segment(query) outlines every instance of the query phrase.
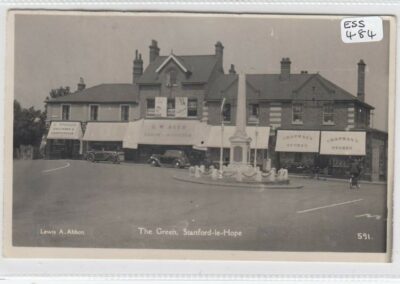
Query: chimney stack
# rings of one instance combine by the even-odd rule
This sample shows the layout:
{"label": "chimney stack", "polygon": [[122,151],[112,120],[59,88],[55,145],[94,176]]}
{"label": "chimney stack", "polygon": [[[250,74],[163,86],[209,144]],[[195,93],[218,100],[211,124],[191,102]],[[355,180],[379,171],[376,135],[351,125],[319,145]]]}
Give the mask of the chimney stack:
{"label": "chimney stack", "polygon": [[236,74],[236,72],[234,64],[231,64],[230,67],[229,74]]}
{"label": "chimney stack", "polygon": [[81,91],[85,89],[86,85],[85,86],[84,80],[81,76],[79,82],[77,85],[77,91]]}
{"label": "chimney stack", "polygon": [[218,41],[215,45],[215,54],[218,60],[219,68],[220,66],[220,71],[223,72],[223,51],[224,47],[220,41]]}
{"label": "chimney stack", "polygon": [[150,47],[149,45],[150,54],[149,59],[150,63],[151,63],[158,57],[160,52],[160,47],[159,49],[158,44],[156,40],[152,40],[151,43]]}
{"label": "chimney stack", "polygon": [[135,83],[138,78],[140,78],[143,73],[143,62],[142,57],[140,53],[139,54],[137,49],[135,52],[135,58],[133,62],[133,83]]}
{"label": "chimney stack", "polygon": [[358,78],[357,93],[357,97],[362,101],[366,100],[365,99],[365,67],[366,65],[362,59],[358,62]]}
{"label": "chimney stack", "polygon": [[288,80],[290,77],[290,73],[291,63],[290,58],[282,58],[281,63],[281,72],[280,76],[281,80]]}

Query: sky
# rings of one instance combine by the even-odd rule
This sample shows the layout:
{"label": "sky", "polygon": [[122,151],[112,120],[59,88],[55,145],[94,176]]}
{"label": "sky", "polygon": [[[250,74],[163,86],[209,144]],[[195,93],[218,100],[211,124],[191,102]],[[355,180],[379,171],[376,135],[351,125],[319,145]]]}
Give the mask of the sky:
{"label": "sky", "polygon": [[372,127],[387,131],[389,55],[389,22],[384,22],[384,36],[382,41],[366,43],[343,43],[340,36],[340,18],[301,18],[278,16],[273,17],[236,15],[237,16],[189,14],[141,14],[119,13],[110,15],[93,13],[76,15],[65,14],[29,15],[17,15],[15,21],[14,68],[14,97],[25,107],[33,106],[38,109],[44,109],[44,101],[51,89],[69,85],[75,91],[80,77],[84,78],[87,87],[103,83],[132,83],[132,63],[136,48],[142,53],[145,68],[148,63],[150,42],[153,38],[158,41],[161,55],[175,54],[180,55],[214,54],[214,44],[220,40],[224,46],[224,70],[228,72],[230,64],[234,63],[237,71],[249,74],[280,73],[280,61],[282,57],[291,57],[291,70],[294,74],[306,69],[310,73],[318,73],[353,94],[357,94],[357,62],[362,58],[366,64],[366,102],[375,107]]}

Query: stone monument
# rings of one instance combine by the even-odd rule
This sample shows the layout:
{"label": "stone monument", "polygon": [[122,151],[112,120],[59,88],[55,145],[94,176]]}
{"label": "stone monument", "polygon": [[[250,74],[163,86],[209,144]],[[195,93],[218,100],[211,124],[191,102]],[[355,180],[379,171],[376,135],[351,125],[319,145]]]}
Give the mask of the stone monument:
{"label": "stone monument", "polygon": [[233,136],[229,138],[231,144],[230,151],[230,163],[227,170],[238,170],[242,172],[248,170],[250,165],[249,162],[250,143],[252,139],[247,135],[246,130],[247,121],[246,112],[246,79],[244,74],[239,74],[238,83],[237,105],[236,110],[236,126],[235,131]]}

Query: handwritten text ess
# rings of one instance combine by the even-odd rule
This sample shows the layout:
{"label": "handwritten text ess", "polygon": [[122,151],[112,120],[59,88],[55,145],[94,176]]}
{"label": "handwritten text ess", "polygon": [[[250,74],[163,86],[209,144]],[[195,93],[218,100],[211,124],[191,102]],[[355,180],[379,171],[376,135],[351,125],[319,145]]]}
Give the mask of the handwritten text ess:
{"label": "handwritten text ess", "polygon": [[380,41],[383,37],[383,33],[382,20],[380,17],[358,17],[356,18],[346,18],[342,19],[341,24],[341,37],[344,43],[355,43]]}

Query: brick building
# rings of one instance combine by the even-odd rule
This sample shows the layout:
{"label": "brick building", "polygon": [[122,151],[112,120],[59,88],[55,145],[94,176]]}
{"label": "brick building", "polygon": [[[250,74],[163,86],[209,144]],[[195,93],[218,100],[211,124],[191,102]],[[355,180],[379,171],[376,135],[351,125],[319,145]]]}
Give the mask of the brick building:
{"label": "brick building", "polygon": [[[143,162],[153,153],[163,152],[167,149],[182,149],[189,155],[194,163],[201,161],[207,153],[212,160],[218,160],[221,144],[224,149],[224,159],[229,160],[229,138],[234,130],[238,76],[233,64],[226,74],[223,69],[224,46],[218,41],[212,55],[177,55],[173,53],[161,55],[157,42],[153,40],[149,48],[149,63],[145,69],[141,55],[137,50],[133,64],[133,82],[126,84],[104,84],[87,88],[81,80],[75,93],[46,101],[49,125],[48,142],[48,155],[54,157],[80,157],[88,149],[124,150],[126,159]],[[317,73],[312,75],[305,71],[295,74],[291,72],[291,60],[284,57],[281,62],[281,70],[275,74],[247,74],[246,87],[248,124],[247,133],[252,138],[250,158],[254,163],[254,149],[258,149],[256,163],[265,166],[265,160],[270,159],[274,167],[287,167],[291,171],[306,172],[317,166],[327,175],[345,176],[350,156],[357,157],[363,161],[365,177],[371,179],[381,179],[386,177],[387,133],[370,128],[371,105],[364,101],[365,63],[361,60],[355,68],[355,79],[357,72],[358,94],[354,96]],[[225,103],[221,112],[223,98]],[[220,127],[223,119],[224,128]]]}

